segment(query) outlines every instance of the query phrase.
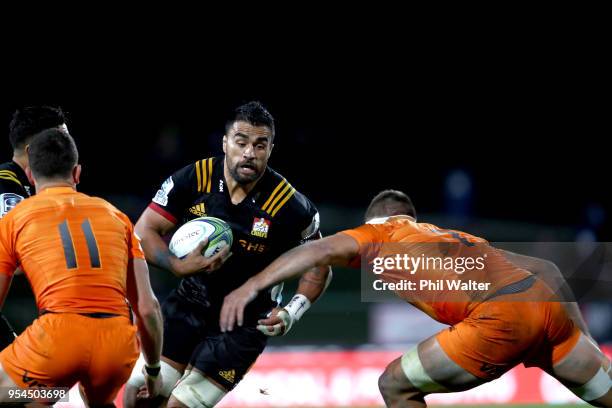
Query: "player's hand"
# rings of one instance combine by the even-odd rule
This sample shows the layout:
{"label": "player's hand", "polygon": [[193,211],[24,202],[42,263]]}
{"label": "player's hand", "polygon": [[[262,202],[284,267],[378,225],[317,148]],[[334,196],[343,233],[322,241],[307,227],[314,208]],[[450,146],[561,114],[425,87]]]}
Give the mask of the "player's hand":
{"label": "player's hand", "polygon": [[242,326],[244,319],[244,310],[247,305],[257,297],[258,292],[254,285],[249,280],[240,287],[231,292],[225,297],[220,316],[220,328],[222,332],[231,331],[233,330],[235,324]]}
{"label": "player's hand", "polygon": [[162,387],[162,377],[161,373],[153,377],[148,375],[143,366],[143,374],[145,379],[145,383],[139,390],[137,394],[137,399],[152,399],[159,395],[159,393]]}
{"label": "player's hand", "polygon": [[197,273],[210,273],[220,268],[231,255],[229,246],[224,248],[216,254],[211,257],[205,257],[202,253],[208,244],[208,240],[204,239],[195,249],[182,259],[174,257],[172,258],[172,267],[176,274],[180,276],[186,276]]}
{"label": "player's hand", "polygon": [[285,335],[293,327],[294,320],[290,314],[283,308],[276,307],[272,311],[269,317],[258,321],[257,329],[267,336],[274,336]]}

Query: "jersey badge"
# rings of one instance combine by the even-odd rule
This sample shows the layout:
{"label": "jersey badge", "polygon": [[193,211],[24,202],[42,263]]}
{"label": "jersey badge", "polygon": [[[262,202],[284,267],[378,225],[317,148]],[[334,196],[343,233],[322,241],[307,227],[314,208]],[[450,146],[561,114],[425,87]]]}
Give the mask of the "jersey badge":
{"label": "jersey badge", "polygon": [[267,238],[269,229],[271,224],[272,223],[268,220],[262,217],[263,218],[254,218],[251,234],[260,238]]}

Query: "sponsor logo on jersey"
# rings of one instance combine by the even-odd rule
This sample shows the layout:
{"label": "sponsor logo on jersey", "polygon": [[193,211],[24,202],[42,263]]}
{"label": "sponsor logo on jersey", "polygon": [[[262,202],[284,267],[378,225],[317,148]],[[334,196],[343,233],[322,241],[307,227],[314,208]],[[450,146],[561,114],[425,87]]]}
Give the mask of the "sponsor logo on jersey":
{"label": "sponsor logo on jersey", "polygon": [[190,212],[195,215],[199,217],[202,217],[206,215],[206,212],[204,203],[200,203],[190,208],[189,211]]}
{"label": "sponsor logo on jersey", "polygon": [[252,228],[251,235],[253,235],[262,238],[267,238],[271,222],[268,220],[264,218],[254,218],[254,222]]}
{"label": "sponsor logo on jersey", "polygon": [[12,193],[5,193],[0,195],[0,218],[6,214],[20,202],[24,200],[22,196]]}
{"label": "sponsor logo on jersey", "polygon": [[219,371],[219,375],[227,381],[233,384],[235,381],[235,370],[233,369],[231,370],[223,370]]}
{"label": "sponsor logo on jersey", "polygon": [[174,184],[172,177],[168,177],[170,178],[166,179],[152,201],[162,206],[166,206],[168,203],[168,195],[173,188]]}

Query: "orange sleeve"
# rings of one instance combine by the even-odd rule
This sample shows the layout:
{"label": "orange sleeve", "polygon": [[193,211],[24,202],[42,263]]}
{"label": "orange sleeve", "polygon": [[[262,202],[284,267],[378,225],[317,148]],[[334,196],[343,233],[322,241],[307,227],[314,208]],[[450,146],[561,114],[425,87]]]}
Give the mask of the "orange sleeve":
{"label": "orange sleeve", "polygon": [[341,231],[341,233],[346,234],[350,236],[356,240],[360,246],[368,245],[374,242],[380,242],[379,234],[375,227],[369,224],[365,224],[356,228],[347,230]]}
{"label": "orange sleeve", "polygon": [[128,255],[129,259],[146,259],[140,242],[140,238],[136,234],[132,223],[128,217],[125,214],[121,213],[121,217],[126,225],[127,231]]}
{"label": "orange sleeve", "polygon": [[18,262],[15,252],[15,245],[13,238],[12,218],[7,215],[0,220],[0,274],[10,277],[14,274]]}
{"label": "orange sleeve", "polygon": [[340,233],[345,234],[356,240],[359,245],[359,255],[354,258],[349,262],[349,266],[355,268],[360,268],[362,258],[366,260],[375,255],[375,254],[380,246],[379,243],[384,241],[383,240],[378,230],[372,225],[368,224],[365,224],[356,228],[342,231]]}

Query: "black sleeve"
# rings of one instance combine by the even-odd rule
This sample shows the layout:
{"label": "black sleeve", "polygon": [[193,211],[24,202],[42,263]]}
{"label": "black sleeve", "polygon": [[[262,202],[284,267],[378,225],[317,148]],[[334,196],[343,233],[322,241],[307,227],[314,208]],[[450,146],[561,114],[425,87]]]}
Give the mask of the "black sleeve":
{"label": "black sleeve", "polygon": [[15,182],[10,180],[0,179],[0,219],[20,202],[24,200],[27,196],[22,186]]}
{"label": "black sleeve", "polygon": [[195,165],[191,164],[176,172],[164,181],[152,200],[150,207],[174,223],[178,223],[185,208],[189,206],[197,189],[197,185],[195,171]]}
{"label": "black sleeve", "polygon": [[293,238],[291,239],[292,247],[303,244],[310,241],[318,239],[321,237],[320,230],[320,220],[319,213],[316,207],[309,199],[300,193],[296,193],[295,201],[292,206],[293,223],[294,225],[291,232]]}

